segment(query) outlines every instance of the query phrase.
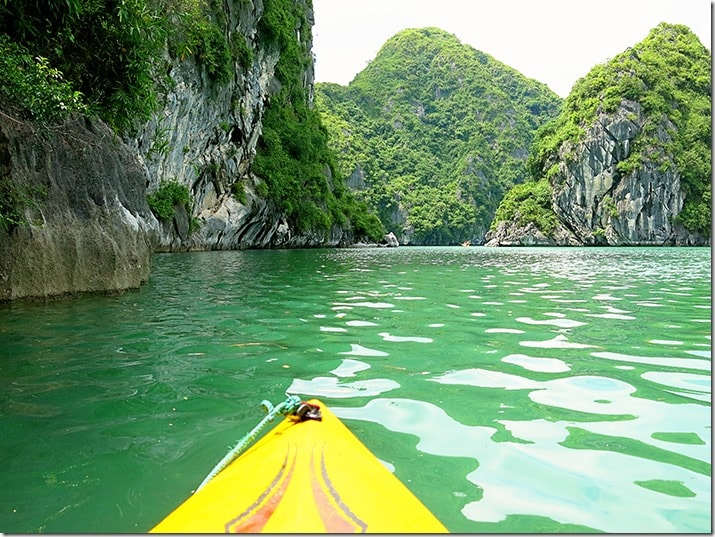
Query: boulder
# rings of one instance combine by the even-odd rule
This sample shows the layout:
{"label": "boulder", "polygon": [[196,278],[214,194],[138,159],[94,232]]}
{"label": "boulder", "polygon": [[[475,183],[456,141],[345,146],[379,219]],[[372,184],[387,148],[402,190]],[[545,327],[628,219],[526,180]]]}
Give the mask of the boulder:
{"label": "boulder", "polygon": [[384,236],[384,241],[388,247],[397,247],[399,246],[399,242],[393,232],[390,232]]}

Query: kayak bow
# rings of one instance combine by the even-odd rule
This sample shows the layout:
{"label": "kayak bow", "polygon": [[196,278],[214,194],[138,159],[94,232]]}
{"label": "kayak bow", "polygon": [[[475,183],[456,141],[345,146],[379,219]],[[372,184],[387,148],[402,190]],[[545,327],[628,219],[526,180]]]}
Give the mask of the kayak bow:
{"label": "kayak bow", "polygon": [[312,400],[300,406],[318,406],[320,419],[306,419],[295,414],[289,415],[262,439],[207,481],[196,492],[150,531],[153,532],[186,533],[218,532],[279,533],[436,533],[448,531],[421,502],[319,401]]}

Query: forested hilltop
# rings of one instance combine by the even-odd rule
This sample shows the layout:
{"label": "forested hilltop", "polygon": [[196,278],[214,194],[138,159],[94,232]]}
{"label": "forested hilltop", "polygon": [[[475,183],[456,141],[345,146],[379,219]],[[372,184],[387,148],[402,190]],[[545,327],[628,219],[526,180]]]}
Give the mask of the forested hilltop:
{"label": "forested hilltop", "polygon": [[530,180],[507,193],[499,207],[488,238],[493,245],[553,244],[566,245],[704,245],[710,243],[712,206],[711,201],[712,103],[711,54],[686,26],[661,23],[642,41],[603,64],[598,65],[575,84],[558,117],[539,130],[528,161]]}
{"label": "forested hilltop", "polygon": [[428,245],[482,242],[504,193],[527,179],[526,160],[536,130],[559,113],[561,99],[542,83],[529,79],[488,55],[460,42],[455,36],[436,28],[402,30],[386,42],[375,58],[347,87],[325,83],[316,83],[316,105],[329,132],[329,142],[338,154],[340,170],[357,196],[377,211],[387,230],[395,233],[403,244]]}
{"label": "forested hilltop", "polygon": [[372,62],[347,87],[323,83],[316,86],[316,99],[349,185],[406,244],[454,244],[466,240],[493,245],[667,245],[710,244],[711,208],[711,54],[686,26],[662,23],[642,41],[592,71],[577,83],[563,103],[542,84],[527,79],[487,55],[459,43],[454,36],[434,28],[406,30],[389,39]]}

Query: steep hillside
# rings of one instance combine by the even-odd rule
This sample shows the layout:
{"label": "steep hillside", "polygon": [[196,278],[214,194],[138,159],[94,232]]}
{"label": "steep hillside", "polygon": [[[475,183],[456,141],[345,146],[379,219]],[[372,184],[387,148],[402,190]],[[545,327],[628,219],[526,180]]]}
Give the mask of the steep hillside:
{"label": "steep hillside", "polygon": [[575,84],[558,118],[542,128],[538,134],[529,161],[531,181],[516,187],[506,195],[498,210],[487,239],[493,245],[536,244],[684,245],[709,243],[711,223],[711,54],[686,26],[660,23],[644,40],[605,63],[597,66]]}
{"label": "steep hillside", "polygon": [[357,195],[377,210],[385,226],[405,244],[453,244],[468,240],[477,243],[482,241],[503,193],[526,178],[526,160],[535,130],[558,113],[561,100],[543,84],[529,79],[486,54],[461,43],[454,35],[435,28],[403,30],[386,42],[373,61],[346,87],[330,84],[316,84],[316,105],[330,134],[330,144],[338,151],[340,167]]}
{"label": "steep hillside", "polygon": [[151,251],[323,246],[348,245],[358,240],[377,240],[384,234],[379,220],[344,187],[327,144],[327,133],[313,107],[312,4],[310,0],[128,0],[113,3],[91,0],[48,0],[44,2],[0,2],[0,300],[132,288],[147,278]]}

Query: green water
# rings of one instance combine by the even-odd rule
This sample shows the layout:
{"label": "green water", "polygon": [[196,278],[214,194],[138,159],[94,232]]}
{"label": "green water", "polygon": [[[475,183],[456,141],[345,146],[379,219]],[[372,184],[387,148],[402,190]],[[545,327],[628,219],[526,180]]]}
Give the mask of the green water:
{"label": "green water", "polygon": [[260,400],[283,401],[286,392],[323,399],[345,423],[453,532],[711,532],[711,251],[705,248],[519,249],[401,247],[396,249],[211,252],[154,256],[151,281],[138,291],[115,297],[88,297],[45,304],[0,305],[0,531],[16,533],[145,532],[185,499],[237,439],[261,419]]}

